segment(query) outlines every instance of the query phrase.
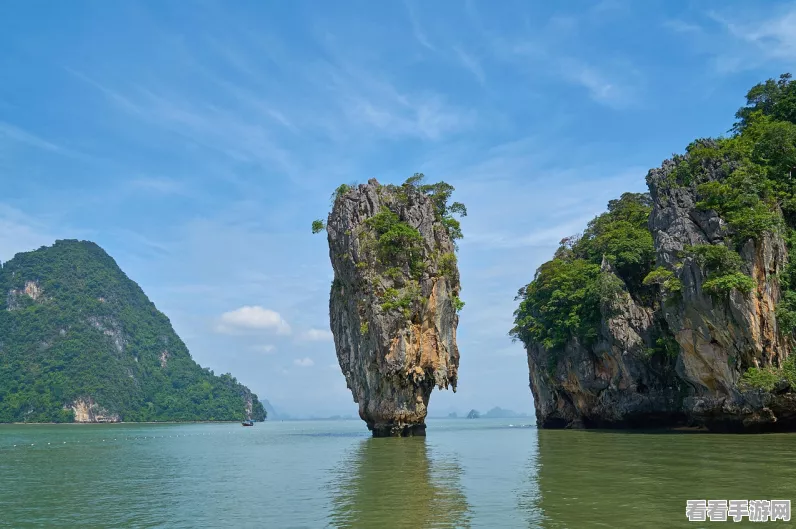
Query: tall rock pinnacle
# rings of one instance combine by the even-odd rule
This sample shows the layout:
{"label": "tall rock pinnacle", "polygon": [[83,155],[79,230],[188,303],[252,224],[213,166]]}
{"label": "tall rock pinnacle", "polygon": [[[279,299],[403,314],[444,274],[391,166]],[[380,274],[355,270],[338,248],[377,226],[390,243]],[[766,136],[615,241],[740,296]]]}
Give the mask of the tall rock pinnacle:
{"label": "tall rock pinnacle", "polygon": [[374,178],[359,186],[340,186],[334,196],[334,205],[326,223],[314,221],[313,232],[326,228],[334,277],[330,297],[330,319],[338,360],[354,399],[359,405],[359,413],[375,437],[425,435],[425,420],[430,394],[434,387],[456,389],[459,354],[456,342],[458,311],[463,305],[459,298],[460,287],[454,241],[462,236],[459,223],[451,214],[467,215],[461,203],[447,204],[454,188],[444,183],[422,185],[423,175],[417,174],[401,186],[381,185]]}

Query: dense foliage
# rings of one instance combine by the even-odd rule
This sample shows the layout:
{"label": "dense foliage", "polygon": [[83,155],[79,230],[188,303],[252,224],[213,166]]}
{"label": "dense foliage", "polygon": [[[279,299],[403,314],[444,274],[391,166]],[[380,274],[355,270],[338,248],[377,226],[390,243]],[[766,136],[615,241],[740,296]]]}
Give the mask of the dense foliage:
{"label": "dense foliage", "polygon": [[252,398],[252,419],[263,420],[266,414],[257,398],[228,374],[217,376],[193,362],[185,345],[174,332],[167,317],[157,310],[141,289],[120,270],[113,259],[94,243],[71,240],[63,240],[32,252],[18,254],[0,268],[0,291],[8,295],[0,313],[0,422],[67,422],[74,419],[71,407],[76,400],[90,398],[108,413],[117,415],[124,421],[240,420],[246,418],[246,399]]}
{"label": "dense foliage", "polygon": [[[457,273],[457,259],[455,253],[436,251],[429,255],[424,246],[423,237],[418,229],[407,222],[402,216],[412,200],[416,200],[419,193],[428,197],[432,202],[435,219],[446,232],[456,248],[456,241],[463,237],[460,223],[456,216],[462,217],[467,215],[466,207],[461,202],[450,202],[455,188],[444,181],[426,185],[423,173],[416,173],[400,185],[379,186],[377,191],[383,198],[382,207],[353,233],[345,232],[359,239],[362,260],[354,264],[358,268],[368,268],[371,273],[390,280],[393,285],[376,293],[382,298],[381,308],[386,311],[399,310],[408,315],[412,306],[422,300],[418,283],[433,261],[442,275],[452,280]],[[353,189],[356,184],[342,184],[332,194],[332,201],[340,199]],[[326,224],[321,218],[312,221],[312,233],[318,233],[326,229]],[[453,298],[454,308],[459,312],[464,306],[464,302],[454,293]],[[380,281],[374,281],[374,285],[380,285]]]}
{"label": "dense foliage", "polygon": [[[549,349],[561,348],[573,337],[588,345],[597,338],[601,315],[601,306],[608,305],[622,288],[622,280],[631,294],[643,295],[645,287],[642,282],[654,265],[653,241],[646,224],[652,207],[648,194],[624,193],[620,199],[609,202],[607,211],[591,221],[582,235],[564,239],[552,260],[542,265],[531,283],[520,290],[517,297],[521,302],[515,313],[515,325],[511,332],[512,336],[526,344],[537,343]],[[601,271],[603,258],[608,261],[615,273]]]}

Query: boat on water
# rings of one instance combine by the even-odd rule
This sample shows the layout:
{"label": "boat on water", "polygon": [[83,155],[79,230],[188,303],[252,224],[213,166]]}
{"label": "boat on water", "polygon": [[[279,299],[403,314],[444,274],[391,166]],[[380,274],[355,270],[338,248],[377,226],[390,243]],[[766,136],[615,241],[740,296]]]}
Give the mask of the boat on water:
{"label": "boat on water", "polygon": [[242,422],[242,426],[254,426],[254,421],[252,420],[247,420]]}

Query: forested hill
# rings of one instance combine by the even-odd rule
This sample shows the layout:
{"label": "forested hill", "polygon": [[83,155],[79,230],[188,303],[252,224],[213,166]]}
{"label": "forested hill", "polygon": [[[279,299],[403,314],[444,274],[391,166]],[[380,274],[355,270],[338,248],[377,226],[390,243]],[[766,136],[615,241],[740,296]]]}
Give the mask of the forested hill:
{"label": "forested hill", "polygon": [[157,309],[135,282],[129,279],[105,251],[91,241],[59,240],[53,246],[18,254],[0,269],[0,422],[174,421],[264,419],[265,412],[258,398],[229,374],[218,376],[194,362],[183,342],[174,331],[167,317]]}

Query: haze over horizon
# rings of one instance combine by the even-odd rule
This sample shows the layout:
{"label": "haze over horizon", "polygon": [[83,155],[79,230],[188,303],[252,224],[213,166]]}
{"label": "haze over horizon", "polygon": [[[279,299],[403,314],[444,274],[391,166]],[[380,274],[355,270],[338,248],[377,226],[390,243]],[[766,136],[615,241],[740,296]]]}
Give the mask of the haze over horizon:
{"label": "haze over horizon", "polygon": [[336,360],[328,320],[328,295],[332,274],[325,237],[310,234],[310,221],[328,214],[330,193],[340,184],[376,178],[383,183],[400,183],[417,171],[457,187],[453,198],[467,205],[459,256],[464,300],[458,335],[461,358],[458,392],[434,391],[429,408],[430,417],[500,407],[533,414],[525,350],[508,338],[517,291],[552,254],[561,238],[578,232],[623,191],[645,191],[644,175],[694,138],[724,134],[748,87],[792,69],[796,60],[796,2],[687,2],[605,0],[570,4],[566,10],[547,4],[466,2],[324,3],[246,3],[196,2],[186,11],[179,2],[6,2],[0,6],[0,67],[7,73],[0,87],[0,169],[4,175],[0,211],[0,262],[63,238],[92,240],[104,248],[170,319],[198,363],[219,373],[229,372],[281,412],[299,416],[358,415]]}

